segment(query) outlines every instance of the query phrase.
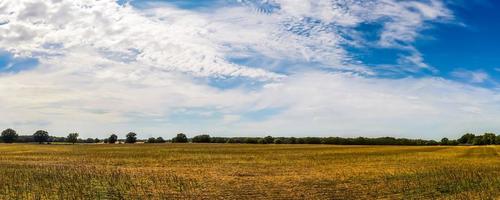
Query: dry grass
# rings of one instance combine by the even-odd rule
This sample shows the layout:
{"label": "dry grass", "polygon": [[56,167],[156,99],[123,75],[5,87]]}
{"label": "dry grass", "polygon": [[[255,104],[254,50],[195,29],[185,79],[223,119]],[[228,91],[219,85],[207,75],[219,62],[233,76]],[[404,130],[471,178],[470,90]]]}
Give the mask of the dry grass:
{"label": "dry grass", "polygon": [[124,145],[58,145],[2,144],[0,148],[0,199],[178,199],[498,199],[500,195],[500,147],[491,146],[471,147],[438,147],[356,146],[302,145],[191,144],[146,144]]}

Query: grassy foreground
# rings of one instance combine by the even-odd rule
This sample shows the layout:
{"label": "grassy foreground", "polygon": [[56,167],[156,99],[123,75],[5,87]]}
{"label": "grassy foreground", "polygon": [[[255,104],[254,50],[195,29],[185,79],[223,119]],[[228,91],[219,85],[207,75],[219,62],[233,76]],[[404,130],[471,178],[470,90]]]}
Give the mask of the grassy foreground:
{"label": "grassy foreground", "polygon": [[201,144],[162,144],[106,145],[102,144],[86,145],[57,145],[1,144],[0,149],[0,199],[202,199],[372,199],[376,198],[393,199],[500,199],[500,147],[490,146],[453,147],[427,146],[420,147],[376,146],[287,145]]}

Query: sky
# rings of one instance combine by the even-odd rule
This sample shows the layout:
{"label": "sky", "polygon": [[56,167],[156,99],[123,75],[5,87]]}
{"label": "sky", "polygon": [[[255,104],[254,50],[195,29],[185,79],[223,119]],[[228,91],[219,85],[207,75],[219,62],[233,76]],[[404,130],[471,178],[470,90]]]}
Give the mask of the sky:
{"label": "sky", "polygon": [[81,137],[105,137],[112,133],[123,137],[129,131],[135,131],[141,139],[156,136],[171,137],[180,131],[189,135],[208,134],[215,136],[310,136],[373,137],[386,136],[429,139],[456,138],[465,133],[500,132],[500,12],[500,2],[493,0],[207,0],[200,1],[190,0],[0,0],[0,128],[14,128],[21,134],[30,134],[42,128],[53,135],[64,136],[71,132],[79,132]]}

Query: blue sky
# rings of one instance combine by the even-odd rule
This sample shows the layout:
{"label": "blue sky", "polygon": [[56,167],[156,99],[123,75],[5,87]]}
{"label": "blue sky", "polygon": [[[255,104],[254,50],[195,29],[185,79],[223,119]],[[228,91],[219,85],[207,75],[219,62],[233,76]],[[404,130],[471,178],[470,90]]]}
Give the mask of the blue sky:
{"label": "blue sky", "polygon": [[120,134],[135,130],[141,137],[158,136],[170,137],[181,131],[192,135],[206,133],[221,136],[370,136],[390,136],[435,139],[458,136],[465,132],[500,131],[497,120],[500,115],[500,49],[499,2],[484,0],[469,1],[435,0],[398,1],[394,0],[358,0],[342,1],[320,0],[289,1],[279,0],[217,0],[209,1],[153,0],[61,2],[24,0],[13,2],[0,2],[0,27],[0,111],[9,117],[0,120],[0,126],[11,127],[27,133],[41,128],[60,136],[76,131],[85,137],[102,137],[110,133]]}

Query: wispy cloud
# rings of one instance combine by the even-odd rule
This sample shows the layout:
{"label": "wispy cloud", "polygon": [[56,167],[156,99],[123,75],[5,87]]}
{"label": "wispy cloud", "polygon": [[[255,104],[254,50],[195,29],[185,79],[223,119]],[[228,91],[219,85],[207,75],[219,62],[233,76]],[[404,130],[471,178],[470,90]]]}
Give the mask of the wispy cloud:
{"label": "wispy cloud", "polygon": [[[471,128],[473,123],[491,127],[499,113],[497,91],[469,86],[440,78],[423,78],[385,79],[377,76],[378,69],[364,65],[348,48],[394,48],[407,52],[392,68],[401,67],[410,72],[434,68],[425,63],[423,56],[413,45],[422,31],[432,22],[446,22],[453,19],[453,15],[441,1],[400,1],[392,0],[370,1],[308,1],[237,1],[227,6],[212,6],[207,10],[194,9],[168,4],[150,4],[138,8],[113,1],[85,0],[81,1],[24,0],[0,2],[0,48],[14,55],[36,59],[40,62],[36,68],[15,74],[0,74],[0,111],[5,117],[0,122],[2,126],[16,125],[25,132],[40,127],[61,133],[78,130],[85,136],[95,136],[112,131],[126,131],[133,128],[150,134],[179,131],[215,131],[220,134],[340,134],[414,134],[428,126],[447,134]],[[379,24],[381,28],[373,41],[364,37],[357,28],[362,24]],[[224,81],[238,79],[245,80],[242,87],[217,87],[199,79]],[[484,116],[481,121],[472,119],[472,114]],[[251,119],[253,115],[267,115],[259,120]],[[484,77],[476,76],[473,80],[484,81]],[[267,61],[272,64],[258,64],[259,61]],[[210,123],[202,123],[202,119],[210,119]],[[239,62],[235,60],[252,60],[252,62]],[[257,81],[257,86],[247,86]],[[201,124],[185,123],[195,121]]]}
{"label": "wispy cloud", "polygon": [[452,72],[451,75],[455,77],[463,80],[468,82],[475,83],[483,83],[489,80],[490,80],[490,78],[489,74],[481,70],[472,70],[474,71],[462,69],[459,69]]}

